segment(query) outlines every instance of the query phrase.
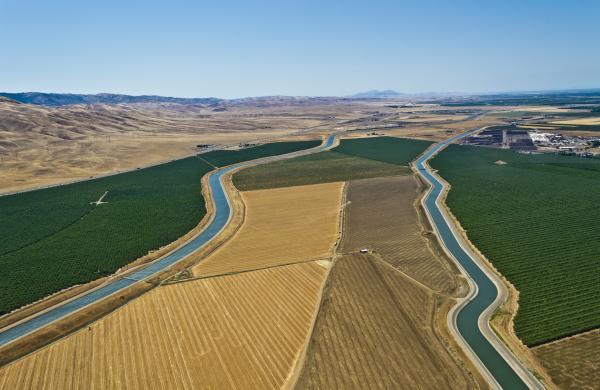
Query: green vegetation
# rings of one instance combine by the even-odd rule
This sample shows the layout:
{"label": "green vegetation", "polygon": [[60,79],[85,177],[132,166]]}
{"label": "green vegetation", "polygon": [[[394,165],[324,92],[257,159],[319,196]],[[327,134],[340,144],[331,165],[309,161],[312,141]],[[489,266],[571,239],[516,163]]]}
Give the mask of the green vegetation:
{"label": "green vegetation", "polygon": [[297,142],[282,142],[266,144],[244,149],[236,150],[213,151],[202,154],[200,157],[212,165],[221,167],[245,161],[266,157],[294,152],[300,150],[312,148],[321,144],[321,141],[299,141]]}
{"label": "green vegetation", "polygon": [[372,138],[364,138],[343,140],[338,147],[334,148],[333,151],[345,154],[393,164],[406,166],[432,144],[432,142],[419,140],[388,137],[374,137]]}
{"label": "green vegetation", "polygon": [[[57,187],[0,197],[0,309],[0,313],[5,313],[73,285],[87,282],[108,274],[153,250],[172,242],[193,228],[206,213],[200,178],[214,168],[198,157],[191,157],[153,167],[103,178]],[[319,142],[300,142],[269,144],[236,152],[210,152],[201,156],[216,165],[227,165],[235,162],[294,151],[313,146]],[[99,199],[108,190],[104,203],[97,206],[89,203]]]}
{"label": "green vegetation", "polygon": [[376,177],[406,174],[410,171],[407,165],[426,149],[432,142],[390,137],[372,137],[367,138],[342,140],[339,146],[330,151],[262,165],[243,170],[234,175],[233,180],[236,187],[241,190],[250,190],[353,180]]}
{"label": "green vegetation", "polygon": [[405,174],[409,172],[409,168],[329,151],[316,154],[298,157],[292,159],[274,162],[245,169],[235,174],[233,178],[234,185],[241,190],[251,190],[332,182]]}
{"label": "green vegetation", "polygon": [[[534,345],[600,326],[600,239],[600,160],[554,155],[524,155],[505,150],[452,145],[430,163],[452,186],[446,202],[467,231],[469,238],[519,291],[519,309],[515,321],[516,332],[527,345]],[[505,161],[506,165],[494,164],[498,160]]]}

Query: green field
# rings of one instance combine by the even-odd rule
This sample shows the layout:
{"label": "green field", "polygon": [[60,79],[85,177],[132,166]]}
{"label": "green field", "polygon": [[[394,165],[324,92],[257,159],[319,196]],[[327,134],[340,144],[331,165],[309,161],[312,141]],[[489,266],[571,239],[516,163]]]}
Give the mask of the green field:
{"label": "green field", "polygon": [[[72,285],[87,282],[114,272],[119,268],[153,250],[174,241],[197,225],[206,212],[201,190],[200,178],[214,168],[196,156],[153,167],[89,181],[13,195],[0,197],[0,296],[0,313],[5,313]],[[320,142],[306,141],[273,144],[234,152],[216,151],[201,155],[216,165],[226,165],[236,162],[313,147]],[[89,204],[101,196],[105,191],[109,191],[104,200],[108,203],[97,206]]]}
{"label": "green field", "polygon": [[407,165],[426,149],[432,142],[388,137],[371,137],[367,138],[342,140],[338,146],[330,151],[262,165],[245,169],[234,175],[233,180],[236,187],[241,190],[251,190],[341,181],[406,174],[411,172]]}
{"label": "green field", "polygon": [[316,154],[260,165],[242,170],[233,176],[234,185],[241,191],[322,183],[352,180],[375,177],[408,174],[409,168],[329,151]]}
{"label": "green field", "polygon": [[390,137],[374,137],[370,138],[366,138],[342,140],[339,146],[332,150],[336,152],[388,163],[406,166],[432,144],[432,142],[419,140]]}
{"label": "green field", "polygon": [[220,167],[236,163],[260,158],[289,153],[299,150],[312,148],[321,144],[321,141],[318,141],[313,141],[283,142],[266,144],[244,149],[230,151],[226,150],[222,151],[214,151],[205,153],[201,155],[201,158],[206,161],[215,166]]}
{"label": "green field", "polygon": [[[554,155],[524,155],[505,150],[451,145],[430,163],[452,186],[447,199],[447,204],[466,230],[470,239],[519,291],[519,309],[515,321],[515,328],[519,337],[529,346],[599,327],[600,321],[600,160]],[[495,164],[497,160],[505,161],[506,165]]]}

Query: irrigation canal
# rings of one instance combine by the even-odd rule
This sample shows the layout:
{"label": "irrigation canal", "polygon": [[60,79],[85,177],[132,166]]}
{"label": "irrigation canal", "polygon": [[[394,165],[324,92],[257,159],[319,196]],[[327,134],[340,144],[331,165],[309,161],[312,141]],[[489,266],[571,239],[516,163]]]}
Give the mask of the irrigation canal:
{"label": "irrigation canal", "polygon": [[[461,336],[499,386],[505,389],[527,389],[528,387],[521,377],[512,367],[519,364],[517,359],[512,356],[513,366],[508,363],[504,357],[490,342],[482,332],[479,326],[479,318],[496,299],[498,291],[494,283],[461,246],[438,206],[437,202],[443,191],[443,185],[433,174],[425,163],[444,147],[453,142],[471,133],[467,132],[434,145],[415,162],[416,170],[433,186],[424,200],[424,204],[443,244],[459,263],[477,286],[477,291],[467,304],[462,307],[455,318],[455,325]],[[0,332],[0,346],[6,345],[16,340],[99,301],[162,272],[202,247],[219,234],[227,224],[231,213],[230,205],[221,180],[222,176],[231,171],[256,162],[248,161],[230,166],[212,173],[209,179],[214,205],[215,214],[208,226],[197,236],[158,260],[139,270],[124,277],[116,279],[100,287],[19,323]],[[286,156],[305,154],[308,150],[312,153],[331,148],[336,136],[330,135],[323,144],[315,148],[292,153]],[[266,157],[264,161],[274,160],[283,156]],[[529,378],[528,383],[538,384],[537,380]],[[504,350],[504,356],[511,353]],[[531,375],[525,368],[521,370]]]}
{"label": "irrigation canal", "polygon": [[[119,292],[135,284],[157,275],[185,258],[202,247],[219,234],[229,221],[231,210],[228,198],[224,190],[221,178],[230,171],[249,165],[255,164],[257,160],[253,160],[232,165],[210,174],[209,183],[211,189],[215,213],[208,226],[199,234],[184,244],[158,260],[139,270],[126,276],[109,282],[101,287],[84,294],[21,322],[0,332],[0,347],[8,344],[20,338],[36,331],[54,322],[70,315],[81,309]],[[335,139],[335,135],[330,135],[323,143],[315,148],[298,151],[283,155],[268,157],[259,160],[262,162],[274,161],[283,157],[292,157],[322,151],[333,146]]]}
{"label": "irrigation canal", "polygon": [[[439,238],[447,249],[460,264],[476,286],[476,292],[469,298],[469,302],[460,308],[453,319],[455,327],[465,342],[487,371],[498,387],[505,389],[511,389],[544,388],[534,376],[522,366],[516,357],[498,341],[497,345],[505,349],[501,354],[483,333],[479,325],[479,320],[482,315],[495,301],[499,293],[496,285],[459,243],[455,234],[444,217],[438,203],[445,185],[435,176],[426,162],[447,145],[469,135],[478,130],[472,130],[436,144],[428,150],[414,163],[420,175],[432,185],[431,189],[424,199],[423,203],[436,230]],[[527,383],[522,379],[521,375],[526,377]],[[510,365],[506,359],[512,360]],[[518,372],[512,367],[517,367]]]}

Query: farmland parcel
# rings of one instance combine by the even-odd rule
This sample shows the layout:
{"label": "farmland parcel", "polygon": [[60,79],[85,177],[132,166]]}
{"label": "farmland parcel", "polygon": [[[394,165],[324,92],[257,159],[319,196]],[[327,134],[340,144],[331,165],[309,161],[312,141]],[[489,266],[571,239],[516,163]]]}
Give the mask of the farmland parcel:
{"label": "farmland parcel", "polygon": [[430,388],[475,388],[468,376],[453,359],[431,330],[432,293],[383,262],[369,255],[353,254],[338,259],[334,264],[309,348],[305,364],[298,385],[299,389]]}
{"label": "farmland parcel", "polygon": [[204,276],[239,272],[297,262],[331,257],[334,245],[338,237],[338,224],[343,183],[328,183],[323,184],[243,192],[242,196],[246,207],[246,214],[243,225],[233,238],[193,268],[194,274]]}
{"label": "farmland parcel", "polygon": [[402,176],[353,181],[349,183],[347,199],[349,202],[345,219],[345,225],[341,248],[343,252],[356,252],[363,248],[368,248],[376,251],[393,266],[436,291],[452,290],[455,286],[455,276],[447,263],[433,256],[420,227],[416,209],[414,205],[417,195],[417,180],[412,176]]}
{"label": "farmland parcel", "polygon": [[[237,152],[214,151],[202,155],[202,159],[192,157],[145,169],[78,183],[8,196],[0,197],[0,288],[0,313],[5,313],[73,285],[84,283],[112,273],[123,266],[153,250],[174,241],[198,224],[206,212],[200,182],[202,176],[214,168],[205,161],[213,165],[225,165],[245,159],[252,159],[316,146],[317,140],[266,145]],[[94,204],[107,191],[102,204]]]}
{"label": "farmland parcel", "polygon": [[[600,215],[600,160],[551,155],[523,155],[504,150],[451,145],[430,163],[452,186],[447,199],[447,204],[466,230],[471,241],[519,291],[519,308],[515,321],[515,330],[524,343],[533,345],[598,327],[600,323],[600,291],[597,286],[600,272],[600,226],[598,222]],[[501,159],[505,165],[494,164]]]}
{"label": "farmland parcel", "polygon": [[[417,181],[411,175],[350,181],[347,191],[347,200],[342,241],[338,250],[347,254],[335,261],[328,283],[299,383],[299,388],[331,389],[344,388],[471,388],[475,385],[455,354],[448,349],[437,325],[436,313],[447,310],[442,308],[456,289],[455,273],[432,252],[422,231],[414,204],[418,194]],[[357,253],[362,247],[374,251],[376,255]],[[440,318],[443,326],[446,317],[443,313]],[[437,375],[422,375],[433,371]]]}
{"label": "farmland parcel", "polygon": [[399,165],[406,166],[432,144],[432,142],[419,140],[390,137],[371,137],[366,138],[343,140],[338,147],[334,148],[333,151],[345,154]]}
{"label": "farmland parcel", "polygon": [[592,331],[539,346],[533,349],[535,354],[546,368],[555,383],[562,389],[580,389],[593,390],[598,388],[599,379],[600,355],[600,330],[597,329]]}
{"label": "farmland parcel", "polygon": [[233,180],[236,187],[241,190],[251,190],[334,182],[346,181],[355,179],[408,174],[409,168],[395,165],[330,151],[327,151],[311,155],[260,165],[243,170],[233,176]]}
{"label": "farmland parcel", "polygon": [[313,262],[226,276],[179,283],[157,288],[84,329],[0,369],[0,389],[138,389],[159,388],[163,389],[280,388],[285,384],[289,374],[306,340],[327,269]]}
{"label": "farmland parcel", "polygon": [[369,137],[371,138],[341,140],[340,145],[331,151],[296,158],[257,166],[241,171],[234,176],[234,184],[241,190],[250,190],[352,180],[386,176],[405,175],[409,173],[408,165],[416,156],[424,151],[432,142],[390,137]]}

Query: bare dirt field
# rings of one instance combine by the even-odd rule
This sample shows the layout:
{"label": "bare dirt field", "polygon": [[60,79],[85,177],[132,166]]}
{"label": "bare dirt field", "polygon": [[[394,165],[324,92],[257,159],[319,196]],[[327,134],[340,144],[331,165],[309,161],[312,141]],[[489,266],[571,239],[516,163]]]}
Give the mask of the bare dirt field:
{"label": "bare dirt field", "polygon": [[[452,297],[464,293],[464,282],[460,281],[455,270],[439,257],[439,249],[426,237],[415,207],[418,194],[418,183],[414,177],[402,176],[351,181],[347,188],[343,235],[338,251],[345,254],[335,261],[327,283],[321,307],[298,383],[298,388],[461,388],[487,387],[485,383],[449,334],[446,323],[446,316],[453,302]],[[375,253],[367,254],[355,252],[366,247]]]}
{"label": "bare dirt field", "polygon": [[0,389],[92,389],[253,388],[280,388],[285,385],[293,367],[307,340],[327,270],[316,261],[239,274],[178,283],[160,287],[85,328],[53,344],[0,369]]}
{"label": "bare dirt field", "polygon": [[344,230],[340,250],[345,253],[356,251],[365,248],[376,251],[386,261],[403,272],[436,291],[450,291],[456,288],[455,275],[448,262],[443,261],[432,255],[426,239],[419,224],[419,218],[414,205],[417,198],[419,185],[413,175],[352,181],[349,184],[347,196],[348,205],[344,222]]}
{"label": "bare dirt field", "polygon": [[545,368],[552,379],[560,389],[600,389],[600,328],[592,331],[546,344],[533,348],[533,352]]}
{"label": "bare dirt field", "polygon": [[246,208],[244,223],[231,240],[226,243],[207,258],[199,262],[193,269],[195,276],[206,276],[245,271],[290,263],[331,257],[335,243],[339,237],[338,224],[341,202],[343,183],[321,184],[241,192]]}
{"label": "bare dirt field", "polygon": [[335,261],[330,275],[297,388],[320,389],[409,388],[467,389],[476,387],[469,375],[454,359],[432,330],[432,292],[412,280],[372,255],[364,254],[349,254]]}

